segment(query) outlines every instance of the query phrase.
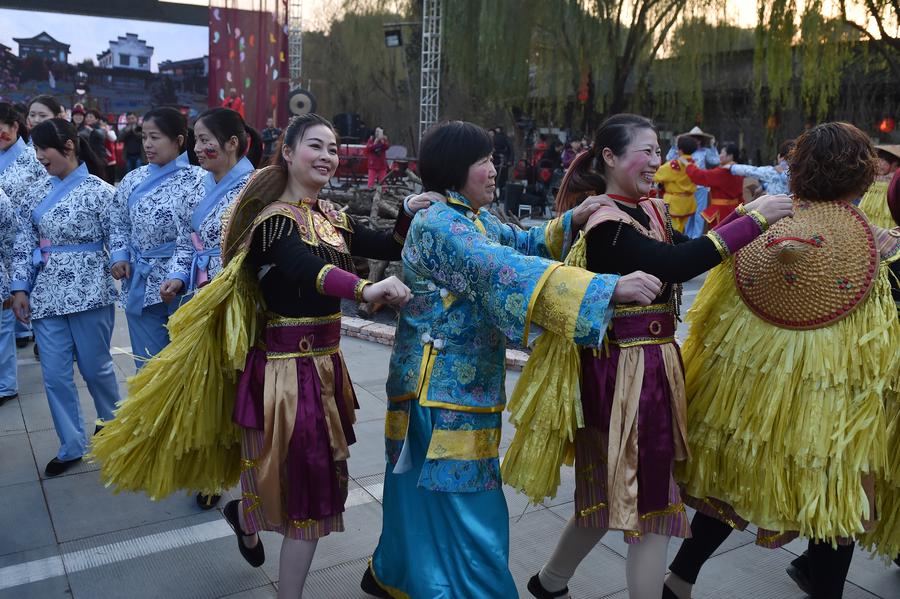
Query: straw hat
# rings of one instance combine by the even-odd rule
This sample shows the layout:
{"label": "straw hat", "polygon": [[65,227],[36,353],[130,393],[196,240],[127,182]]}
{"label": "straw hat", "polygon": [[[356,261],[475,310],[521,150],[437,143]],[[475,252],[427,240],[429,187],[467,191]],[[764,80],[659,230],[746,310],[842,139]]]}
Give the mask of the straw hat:
{"label": "straw hat", "polygon": [[287,172],[279,166],[269,166],[254,172],[234,203],[225,218],[221,244],[223,265],[227,263],[234,255],[250,231],[254,220],[265,207],[274,202],[282,195],[287,183]]}
{"label": "straw hat", "polygon": [[691,130],[686,133],[681,134],[679,137],[683,135],[689,136],[704,137],[711,139],[715,136],[704,132],[698,126],[694,126]]}
{"label": "straw hat", "polygon": [[785,329],[812,329],[824,327],[847,316],[865,300],[874,285],[879,264],[879,254],[870,225],[860,210],[847,202],[812,202],[796,199],[794,217],[782,219],[762,235],[737,253],[734,263],[734,274],[738,293],[747,307],[765,321]]}
{"label": "straw hat", "polygon": [[875,145],[874,148],[878,151],[884,152],[893,156],[900,160],[900,144],[887,144],[883,145]]}

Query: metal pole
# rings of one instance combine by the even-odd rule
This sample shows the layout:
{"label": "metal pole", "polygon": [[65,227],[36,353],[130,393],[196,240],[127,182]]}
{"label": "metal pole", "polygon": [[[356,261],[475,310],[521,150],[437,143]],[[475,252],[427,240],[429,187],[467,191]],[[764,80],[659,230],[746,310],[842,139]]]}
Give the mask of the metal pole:
{"label": "metal pole", "polygon": [[288,11],[288,43],[289,65],[289,72],[290,90],[301,88],[302,46],[302,0],[289,0]]}
{"label": "metal pole", "polygon": [[441,10],[441,0],[423,0],[422,42],[420,92],[420,109],[419,138],[420,142],[428,128],[438,121],[439,109],[440,78],[441,64],[441,33],[442,29]]}

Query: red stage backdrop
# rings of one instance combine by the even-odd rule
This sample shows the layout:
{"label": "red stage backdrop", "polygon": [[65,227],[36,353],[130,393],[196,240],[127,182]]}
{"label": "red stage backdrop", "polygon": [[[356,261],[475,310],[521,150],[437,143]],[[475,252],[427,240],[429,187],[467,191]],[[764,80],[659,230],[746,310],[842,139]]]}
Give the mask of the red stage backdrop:
{"label": "red stage backdrop", "polygon": [[244,105],[245,118],[248,124],[258,129],[265,127],[266,117],[275,115],[277,125],[284,128],[287,117],[286,103],[289,77],[288,69],[287,0],[211,0],[209,27],[209,106],[221,106],[232,88],[236,89]]}

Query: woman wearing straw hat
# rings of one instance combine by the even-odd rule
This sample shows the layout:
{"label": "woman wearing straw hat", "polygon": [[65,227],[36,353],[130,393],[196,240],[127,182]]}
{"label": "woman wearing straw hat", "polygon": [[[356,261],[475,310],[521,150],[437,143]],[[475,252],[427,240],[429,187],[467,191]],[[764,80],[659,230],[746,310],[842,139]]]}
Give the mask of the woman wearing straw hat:
{"label": "woman wearing straw hat", "polygon": [[[510,403],[514,414],[520,393],[528,396],[537,391],[543,404],[564,394],[553,389],[578,389],[580,369],[580,404],[584,425],[575,432],[574,455],[576,476],[575,514],[566,526],[549,562],[528,583],[529,592],[541,599],[566,596],[568,582],[581,561],[609,530],[622,530],[629,548],[626,575],[631,599],[659,599],[664,582],[666,549],[670,536],[689,536],[689,522],[673,477],[674,462],[687,459],[686,447],[684,378],[674,334],[679,312],[680,284],[717,265],[792,211],[787,196],[766,196],[725,218],[718,227],[697,240],[673,231],[663,200],[647,198],[654,173],[661,164],[656,130],[649,118],[621,113],[606,120],[597,131],[591,151],[581,154],[572,164],[558,196],[558,210],[564,210],[588,194],[601,194],[614,204],[597,210],[584,226],[584,241],[570,252],[568,260],[584,262],[590,271],[626,274],[639,269],[659,277],[665,285],[648,307],[617,306],[601,349],[579,348],[558,337],[543,336],[535,345],[533,357],[552,343],[561,355],[575,355],[574,381],[555,384],[561,359],[551,363],[529,360]],[[522,467],[510,461],[520,445],[527,446],[536,422],[520,422],[503,467],[507,483],[527,492],[533,501],[543,497],[531,491],[528,476],[512,476],[520,470],[527,473],[546,458],[530,455]],[[558,475],[559,463],[552,465]]]}
{"label": "woman wearing straw hat", "polygon": [[867,137],[853,125],[827,122],[802,133],[790,155],[791,188],[796,196],[794,218],[783,220],[709,276],[689,315],[690,334],[684,348],[688,403],[688,440],[692,456],[679,473],[688,504],[698,510],[692,522],[692,538],[685,541],[672,564],[664,597],[688,598],[702,566],[734,528],[742,529],[751,521],[757,526],[757,545],[776,548],[801,535],[809,537],[809,592],[815,599],[840,597],[856,541],[872,528],[865,540],[893,559],[897,554],[900,537],[890,521],[896,522],[897,484],[897,422],[890,427],[885,390],[896,390],[900,373],[900,324],[891,294],[888,270],[900,257],[900,234],[873,227],[852,202],[875,179],[876,155]]}
{"label": "woman wearing straw hat", "polygon": [[886,198],[889,183],[894,175],[900,168],[900,145],[874,145],[878,159],[877,175],[875,180],[863,196],[859,206],[873,223],[879,226],[886,227],[894,227],[894,222],[887,205]]}

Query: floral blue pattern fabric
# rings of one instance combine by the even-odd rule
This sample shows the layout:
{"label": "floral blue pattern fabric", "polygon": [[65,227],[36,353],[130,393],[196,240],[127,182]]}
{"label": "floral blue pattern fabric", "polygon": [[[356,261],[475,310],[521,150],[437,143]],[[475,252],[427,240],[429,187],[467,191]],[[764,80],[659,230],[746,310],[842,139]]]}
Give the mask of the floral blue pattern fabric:
{"label": "floral blue pattern fabric", "polygon": [[[524,231],[505,225],[485,210],[475,215],[464,201],[451,197],[451,204],[438,203],[416,214],[403,251],[404,279],[414,296],[401,313],[387,383],[389,411],[409,413],[409,401],[416,400],[433,411],[434,430],[467,431],[500,427],[500,417],[505,404],[505,359],[506,339],[525,342],[529,307],[536,300],[544,275],[559,264],[546,258],[551,253],[546,239],[549,226],[563,226],[570,239],[571,213],[554,223]],[[420,487],[443,492],[476,492],[500,487],[500,475],[496,446],[490,455],[471,460],[426,459],[419,480]],[[603,337],[609,318],[609,305],[617,276],[595,275],[582,302],[575,334],[580,341],[591,340],[594,345]],[[386,436],[386,457],[392,465],[399,461],[404,442],[395,434]]]}
{"label": "floral blue pattern fabric", "polygon": [[[32,319],[76,313],[109,305],[116,301],[117,291],[109,270],[108,257],[110,212],[115,188],[95,176],[89,175],[44,212],[36,224],[31,217],[32,212],[45,198],[34,194],[26,197],[19,210],[19,221],[13,255],[13,274],[12,291],[25,291],[30,293]],[[48,239],[53,247],[80,246],[93,248],[99,243],[99,249],[87,249],[80,251],[63,251],[51,253],[40,267],[33,262],[33,254],[41,239]]]}
{"label": "floral blue pattern fabric", "polygon": [[12,253],[17,227],[17,217],[12,203],[8,195],[0,187],[0,297],[7,299],[10,295]]}
{"label": "floral blue pattern fabric", "polygon": [[[205,249],[218,248],[221,240],[223,218],[252,175],[251,171],[237,179],[231,189],[224,194],[202,221],[197,234]],[[191,278],[191,263],[197,252],[191,240],[192,228],[190,224],[193,214],[205,197],[205,192],[201,184],[199,191],[185,203],[183,209],[182,222],[187,223],[187,228],[180,229],[176,245],[176,256],[190,256],[186,264],[179,262],[175,265],[177,269],[170,273],[173,278],[179,278],[187,285]],[[220,257],[211,255],[207,269],[208,276],[210,280],[220,271],[222,266]]]}
{"label": "floral blue pattern fabric", "polygon": [[[186,205],[196,201],[203,191],[202,182],[204,171],[196,166],[180,169],[132,203],[128,201],[132,193],[150,174],[149,164],[128,173],[118,186],[113,202],[110,237],[111,262],[134,261],[136,254],[143,255],[158,247],[184,237],[189,238],[190,222]],[[143,258],[150,264],[142,305],[146,307],[163,302],[159,292],[161,285],[174,272],[189,272],[194,246],[187,247],[176,243],[175,253],[169,258]],[[123,293],[122,304],[124,308],[125,297]]]}
{"label": "floral blue pattern fabric", "polygon": [[[31,146],[27,146],[17,157],[13,162],[0,172],[0,188],[9,196],[18,217],[21,207],[27,205],[33,208],[51,189],[50,177],[46,170],[37,159],[34,150]],[[30,207],[26,216],[26,218],[30,217]]]}

